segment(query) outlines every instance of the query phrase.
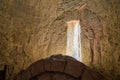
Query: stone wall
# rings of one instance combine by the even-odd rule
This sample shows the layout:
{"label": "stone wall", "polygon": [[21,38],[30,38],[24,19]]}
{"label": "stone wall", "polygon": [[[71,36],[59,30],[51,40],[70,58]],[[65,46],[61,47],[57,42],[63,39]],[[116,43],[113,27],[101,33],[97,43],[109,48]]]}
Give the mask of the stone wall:
{"label": "stone wall", "polygon": [[[120,27],[119,29],[120,23],[120,14],[119,16],[120,11],[119,6],[120,8],[120,1],[118,0],[102,0],[104,1],[98,0],[0,0],[0,64],[2,69],[2,65],[6,64],[8,65],[7,76],[8,74],[8,80],[10,80],[9,76],[13,76],[21,70],[26,68],[27,67],[32,63],[42,58],[48,57],[49,56],[53,54],[65,54],[66,52],[67,31],[67,27],[66,22],[72,20],[80,20],[80,23],[82,27],[82,43],[83,63],[84,63],[110,76],[116,80],[120,79],[120,49],[119,51],[120,45],[120,31],[119,33]],[[87,8],[83,10],[76,10],[80,7],[85,4],[86,4]]]}

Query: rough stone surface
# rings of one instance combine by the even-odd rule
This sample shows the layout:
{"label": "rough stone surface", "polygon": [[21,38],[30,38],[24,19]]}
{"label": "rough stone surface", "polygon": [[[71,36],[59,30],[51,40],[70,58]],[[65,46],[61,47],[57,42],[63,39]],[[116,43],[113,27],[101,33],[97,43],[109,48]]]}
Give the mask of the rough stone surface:
{"label": "rough stone surface", "polygon": [[[42,58],[48,57],[49,56],[53,54],[65,54],[66,52],[67,31],[67,27],[66,23],[67,21],[79,19],[82,27],[82,47],[83,63],[84,63],[103,73],[107,76],[111,77],[110,79],[116,80],[120,80],[120,27],[119,29],[120,23],[120,0],[48,0],[0,0],[0,67],[1,69],[4,64],[8,64],[7,75],[7,80],[11,80],[13,76],[21,70],[26,68],[32,63]],[[78,11],[77,9],[83,5],[86,4],[87,8]]]}

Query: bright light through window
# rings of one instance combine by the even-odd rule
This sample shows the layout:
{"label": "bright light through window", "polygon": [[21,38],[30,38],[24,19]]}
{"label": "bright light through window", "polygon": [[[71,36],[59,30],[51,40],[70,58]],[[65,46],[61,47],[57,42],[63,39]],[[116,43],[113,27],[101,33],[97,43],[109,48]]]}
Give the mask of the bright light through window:
{"label": "bright light through window", "polygon": [[81,47],[81,34],[80,36],[81,32],[81,27],[79,23],[79,20],[75,20],[67,22],[68,27],[67,30],[67,47],[66,54],[75,58],[80,61],[82,61]]}

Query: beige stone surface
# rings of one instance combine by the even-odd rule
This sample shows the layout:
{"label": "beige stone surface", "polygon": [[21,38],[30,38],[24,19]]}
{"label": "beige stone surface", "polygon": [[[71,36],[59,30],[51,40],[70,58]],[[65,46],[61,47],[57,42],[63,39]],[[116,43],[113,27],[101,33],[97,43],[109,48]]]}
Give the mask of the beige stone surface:
{"label": "beige stone surface", "polygon": [[[8,65],[7,74],[7,79],[9,80],[17,73],[21,70],[26,68],[32,63],[38,60],[49,56],[53,54],[65,54],[66,52],[67,30],[67,26],[66,22],[72,20],[79,19],[82,27],[82,47],[83,63],[87,64],[95,69],[100,71],[111,77],[115,80],[119,80],[120,76],[120,22],[120,0],[0,0],[0,68],[2,68],[2,65],[6,64]],[[77,8],[82,7],[80,6],[84,5],[85,3],[88,7],[83,10],[78,11]]]}

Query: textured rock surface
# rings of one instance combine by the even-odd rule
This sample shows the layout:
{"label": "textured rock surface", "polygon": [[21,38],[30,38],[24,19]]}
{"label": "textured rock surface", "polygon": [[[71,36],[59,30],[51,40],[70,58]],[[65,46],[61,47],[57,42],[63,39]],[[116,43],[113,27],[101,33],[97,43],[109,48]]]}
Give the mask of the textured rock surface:
{"label": "textured rock surface", "polygon": [[[119,32],[120,28],[119,29],[120,23],[120,14],[119,16],[120,11],[119,6],[120,8],[120,0],[66,0],[49,0],[51,1],[45,0],[0,0],[0,66],[1,69],[4,64],[10,65],[7,71],[8,79],[8,80],[17,73],[21,70],[26,68],[30,64],[40,59],[48,56],[52,54],[56,54],[58,53],[65,54],[66,52],[67,27],[66,22],[71,20],[78,19],[80,20],[80,23],[82,27],[82,44],[83,62],[88,65],[93,67],[94,69],[102,71],[116,80],[119,80],[120,76],[120,30]],[[85,4],[87,4],[87,8],[83,10],[79,11],[75,9]]]}

